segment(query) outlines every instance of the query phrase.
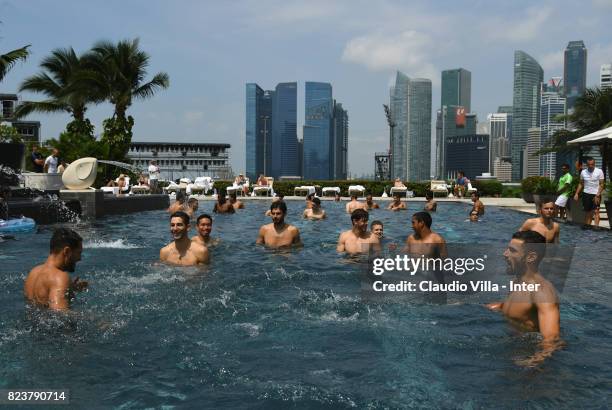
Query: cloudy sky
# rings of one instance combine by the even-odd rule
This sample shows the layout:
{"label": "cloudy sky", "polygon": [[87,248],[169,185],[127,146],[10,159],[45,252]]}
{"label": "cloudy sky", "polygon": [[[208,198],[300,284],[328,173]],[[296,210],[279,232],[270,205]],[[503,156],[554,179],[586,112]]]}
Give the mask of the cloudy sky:
{"label": "cloudy sky", "polygon": [[[483,0],[468,1],[286,0],[205,1],[191,0],[161,1],[120,0],[92,1],[0,0],[0,52],[31,44],[32,56],[27,62],[16,66],[0,86],[0,92],[14,92],[24,78],[37,72],[39,61],[55,48],[72,46],[77,52],[84,52],[98,39],[116,40],[139,37],[142,48],[151,55],[150,74],[164,70],[170,75],[171,87],[149,100],[135,103],[128,112],[135,117],[134,141],[227,142],[231,144],[231,162],[235,171],[244,170],[245,82],[257,82],[263,89],[272,89],[277,82],[298,81],[298,136],[303,122],[304,81],[322,81],[332,83],[334,97],[348,109],[350,122],[349,167],[354,176],[373,172],[373,152],[387,149],[388,132],[382,106],[388,99],[388,89],[397,68],[412,77],[426,77],[433,81],[433,109],[440,105],[440,70],[461,67],[472,71],[472,111],[477,112],[481,121],[498,106],[512,104],[513,51],[520,48],[535,57],[545,69],[545,78],[563,74],[563,50],[569,40],[583,40],[588,48],[588,85],[597,85],[600,64],[612,62],[612,40],[609,23],[612,16],[612,0],[556,1],[518,1],[496,3]],[[68,115],[32,115],[43,123],[43,138],[56,137],[69,120]],[[99,133],[102,120],[112,114],[112,107],[105,104],[89,109],[88,114]],[[27,100],[37,96],[22,94]]]}

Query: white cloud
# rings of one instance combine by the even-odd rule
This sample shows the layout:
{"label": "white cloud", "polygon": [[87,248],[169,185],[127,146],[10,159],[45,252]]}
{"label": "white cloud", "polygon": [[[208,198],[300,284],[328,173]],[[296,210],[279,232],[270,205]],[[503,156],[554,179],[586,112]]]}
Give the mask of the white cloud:
{"label": "white cloud", "polygon": [[553,9],[546,7],[532,7],[527,10],[526,15],[514,20],[508,20],[507,18],[491,17],[482,24],[483,38],[490,40],[500,40],[512,42],[524,42],[532,40],[536,38],[542,29],[547,27],[546,23],[552,15]]}
{"label": "white cloud", "polygon": [[410,76],[422,76],[432,79],[437,77],[437,71],[431,60],[430,52],[434,47],[434,42],[428,34],[410,30],[395,34],[389,34],[381,32],[376,32],[353,38],[345,46],[342,56],[342,61],[360,64],[373,71],[396,69],[404,70]]}
{"label": "white cloud", "polygon": [[549,72],[544,74],[547,76],[558,75],[562,75],[563,73],[564,55],[564,51],[560,50],[562,51],[557,51],[548,53],[538,58],[537,60],[545,71]]}

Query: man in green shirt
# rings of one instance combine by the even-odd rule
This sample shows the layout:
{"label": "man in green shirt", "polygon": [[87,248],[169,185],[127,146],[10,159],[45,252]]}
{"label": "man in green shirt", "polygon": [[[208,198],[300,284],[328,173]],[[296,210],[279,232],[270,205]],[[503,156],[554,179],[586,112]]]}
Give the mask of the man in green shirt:
{"label": "man in green shirt", "polygon": [[569,164],[563,164],[561,170],[562,168],[562,175],[559,180],[557,191],[559,195],[555,203],[556,213],[561,218],[566,219],[566,207],[569,196],[569,193],[571,189],[572,177],[569,171]]}

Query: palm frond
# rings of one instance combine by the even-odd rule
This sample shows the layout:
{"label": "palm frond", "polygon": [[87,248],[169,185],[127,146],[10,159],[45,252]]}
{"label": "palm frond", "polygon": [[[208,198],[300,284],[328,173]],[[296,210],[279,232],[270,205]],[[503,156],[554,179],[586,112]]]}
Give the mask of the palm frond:
{"label": "palm frond", "polygon": [[5,76],[12,67],[19,61],[25,61],[29,54],[28,48],[31,46],[27,44],[27,46],[11,51],[5,54],[0,55],[0,81],[2,81]]}

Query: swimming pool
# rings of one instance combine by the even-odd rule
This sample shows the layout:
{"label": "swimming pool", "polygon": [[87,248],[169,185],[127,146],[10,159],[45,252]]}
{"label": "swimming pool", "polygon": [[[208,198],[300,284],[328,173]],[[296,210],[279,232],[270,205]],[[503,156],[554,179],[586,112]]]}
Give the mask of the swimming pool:
{"label": "swimming pool", "polygon": [[[69,388],[73,406],[92,408],[196,407],[201,408],[411,408],[475,408],[486,407],[603,408],[609,406],[612,371],[610,277],[612,238],[608,231],[593,231],[563,224],[561,242],[577,246],[561,306],[562,337],[568,345],[535,371],[518,368],[512,360],[532,354],[538,341],[531,335],[521,335],[512,330],[502,317],[475,304],[441,305],[372,302],[360,299],[359,265],[334,252],[339,231],[350,228],[350,217],[344,213],[345,203],[323,202],[329,216],[324,222],[302,221],[303,202],[290,201],[287,221],[300,227],[304,248],[290,253],[273,252],[254,245],[259,226],[270,221],[263,214],[270,203],[252,200],[239,214],[215,216],[213,235],[223,240],[211,250],[212,265],[204,270],[157,265],[159,249],[170,240],[167,215],[160,211],[111,217],[75,227],[84,238],[84,253],[76,274],[90,282],[90,291],[77,297],[71,326],[45,314],[27,314],[21,293],[26,271],[46,258],[52,226],[0,244],[0,388]],[[432,227],[449,241],[505,245],[526,216],[514,211],[489,208],[482,223],[465,222],[468,204],[439,203]],[[409,217],[421,204],[410,203],[408,212],[372,211],[370,218],[384,221],[386,237],[403,242],[410,231]],[[200,211],[212,211],[213,202],[200,202]]]}

